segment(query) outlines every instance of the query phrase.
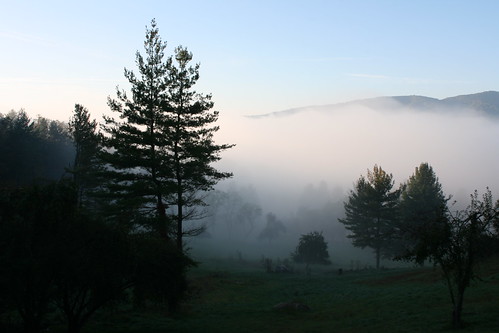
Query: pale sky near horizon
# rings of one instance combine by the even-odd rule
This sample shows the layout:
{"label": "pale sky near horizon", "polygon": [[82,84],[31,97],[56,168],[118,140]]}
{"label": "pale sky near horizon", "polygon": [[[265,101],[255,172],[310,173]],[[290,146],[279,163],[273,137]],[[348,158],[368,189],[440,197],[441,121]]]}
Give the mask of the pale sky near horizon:
{"label": "pale sky near horizon", "polygon": [[109,113],[106,98],[115,96],[115,87],[129,88],[123,76],[123,67],[135,70],[135,51],[142,52],[146,26],[155,18],[162,38],[168,42],[167,54],[171,54],[176,46],[183,45],[193,52],[195,62],[199,62],[201,78],[196,90],[202,93],[212,93],[216,109],[222,113],[235,116],[268,113],[303,106],[329,104],[376,96],[419,95],[440,98],[499,89],[499,44],[496,39],[499,32],[499,1],[402,1],[357,1],[279,0],[227,1],[22,1],[0,0],[0,114],[23,108],[33,117],[39,114],[47,118],[68,121],[75,103],[85,105],[96,118]]}

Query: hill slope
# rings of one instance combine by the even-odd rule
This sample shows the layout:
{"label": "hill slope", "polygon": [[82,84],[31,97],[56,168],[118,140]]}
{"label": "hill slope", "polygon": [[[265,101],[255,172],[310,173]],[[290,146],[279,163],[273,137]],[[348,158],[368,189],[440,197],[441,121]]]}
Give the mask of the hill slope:
{"label": "hill slope", "polygon": [[384,110],[395,111],[402,108],[408,108],[420,111],[435,112],[451,112],[457,110],[463,110],[471,112],[476,112],[485,116],[493,118],[499,118],[499,92],[495,91],[488,91],[479,93],[445,98],[446,99],[438,99],[429,97],[413,95],[409,96],[393,96],[379,97],[367,99],[350,101],[350,102],[326,105],[295,108],[266,114],[251,116],[247,116],[250,118],[262,118],[271,116],[282,117],[309,111],[332,112],[345,108],[354,107],[363,107],[375,110]]}

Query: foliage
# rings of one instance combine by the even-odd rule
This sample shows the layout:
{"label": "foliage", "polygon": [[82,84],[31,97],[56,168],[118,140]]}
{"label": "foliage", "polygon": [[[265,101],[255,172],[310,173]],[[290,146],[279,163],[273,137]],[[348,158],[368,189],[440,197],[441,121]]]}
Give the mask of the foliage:
{"label": "foliage", "polygon": [[171,167],[165,163],[169,158],[169,153],[166,149],[170,129],[169,120],[164,114],[169,107],[166,94],[169,82],[167,66],[163,61],[166,44],[162,42],[153,21],[152,28],[146,32],[145,48],[146,54],[145,58],[137,51],[135,60],[139,70],[139,77],[126,68],[124,74],[131,86],[132,99],[130,99],[125,91],[117,89],[116,99],[108,98],[108,103],[112,111],[116,112],[123,121],[105,116],[103,149],[100,157],[107,166],[103,175],[104,184],[109,198],[109,205],[104,211],[116,221],[126,221],[132,224],[131,228],[139,228],[155,231],[164,238],[168,238],[172,222],[166,216],[166,197],[171,195]]}
{"label": "foliage", "polygon": [[286,228],[283,223],[279,220],[277,218],[273,213],[268,213],[266,216],[266,224],[265,228],[261,231],[258,237],[260,241],[266,239],[270,242],[278,237],[282,233],[286,232]]}
{"label": "foliage", "polygon": [[35,120],[30,119],[23,109],[17,112],[12,111],[5,115],[0,114],[0,157],[0,185],[19,186],[29,184],[35,181],[56,180],[63,176],[65,167],[71,163],[74,153],[71,142],[67,134],[67,125],[61,122],[53,121],[40,117]]}
{"label": "foliage", "polygon": [[171,130],[168,139],[169,144],[167,148],[170,152],[169,166],[173,172],[172,185],[174,195],[169,203],[176,208],[173,217],[177,225],[176,237],[178,249],[182,249],[182,239],[184,235],[198,235],[204,228],[183,228],[184,221],[199,218],[196,208],[205,204],[199,193],[209,191],[221,180],[232,176],[232,173],[220,172],[211,165],[221,159],[219,153],[234,146],[226,144],[218,145],[214,143],[214,135],[220,127],[212,125],[218,120],[219,112],[212,110],[214,104],[211,100],[211,95],[202,95],[195,92],[193,88],[199,78],[199,64],[188,66],[193,56],[186,48],[180,46],[175,49],[175,60],[167,63],[170,81],[168,87],[168,93],[170,109],[168,109]]}
{"label": "foliage", "polygon": [[133,285],[134,262],[130,247],[130,243],[126,234],[115,228],[87,216],[80,215],[68,223],[65,230],[58,235],[59,249],[63,249],[58,259],[59,267],[56,273],[55,286],[56,293],[54,299],[57,306],[64,315],[67,323],[69,332],[78,332],[96,311],[105,306],[125,299],[125,290]]}
{"label": "foliage", "polygon": [[42,187],[38,186],[26,190],[20,189],[9,190],[2,189],[0,217],[0,279],[0,295],[4,300],[9,309],[16,309],[23,320],[25,332],[35,332],[41,329],[45,323],[50,303],[55,294],[54,284],[59,262],[59,254],[62,254],[58,238],[58,231],[66,220],[71,218],[71,193],[62,190],[58,191],[54,185]]}
{"label": "foliage", "polygon": [[[368,179],[360,178],[345,204],[346,218],[340,220],[353,234],[348,237],[353,238],[355,246],[375,248],[377,253],[377,266],[379,267],[379,249],[396,254],[396,258],[423,263],[427,258],[440,266],[444,274],[453,304],[453,314],[452,321],[453,327],[458,328],[462,326],[461,316],[465,291],[474,277],[476,264],[481,259],[495,253],[499,242],[493,232],[499,220],[499,201],[494,203],[489,189],[480,200],[476,191],[471,197],[471,204],[465,209],[451,213],[447,206],[448,199],[444,195],[440,184],[432,168],[426,163],[422,163],[406,183],[401,186],[399,204],[396,200],[399,193],[390,191],[393,185],[392,176],[375,166],[373,173],[368,173]],[[396,246],[390,249],[383,241],[396,241]],[[395,234],[397,238],[383,237],[391,232]]]}
{"label": "foliage", "polygon": [[94,120],[90,120],[90,114],[86,108],[79,104],[75,104],[73,115],[69,122],[69,130],[75,149],[75,156],[74,161],[69,171],[72,173],[74,182],[78,188],[78,205],[81,205],[88,201],[88,193],[93,187],[98,186],[95,184],[96,176],[96,170],[99,165],[97,159],[96,161],[101,139],[97,131],[97,122]]}
{"label": "foliage", "polygon": [[187,289],[187,284],[185,275],[187,268],[196,264],[186,255],[178,250],[172,242],[166,242],[155,234],[134,234],[132,237],[135,259],[135,267],[133,284],[134,302],[137,307],[144,307],[146,301],[151,301],[162,304],[166,303],[169,312],[174,312],[176,311],[183,296]]}
{"label": "foliage", "polygon": [[301,236],[297,247],[295,251],[292,255],[293,260],[296,262],[303,262],[307,264],[307,266],[310,264],[330,264],[329,258],[329,254],[327,249],[327,245],[321,232],[314,231],[307,234]]}
{"label": "foliage", "polygon": [[345,212],[346,217],[338,220],[352,233],[347,236],[352,239],[354,246],[363,248],[368,247],[373,248],[376,256],[376,267],[379,268],[380,260],[382,254],[391,255],[390,251],[397,214],[396,207],[399,195],[399,191],[392,191],[394,183],[392,175],[385,172],[382,168],[375,165],[372,171],[368,170],[367,177],[361,176],[355,185],[354,190],[350,191],[348,199],[344,204]]}
{"label": "foliage", "polygon": [[489,240],[491,236],[491,224],[499,218],[499,203],[494,205],[491,192],[487,189],[486,193],[480,199],[476,190],[471,197],[471,203],[466,209],[457,211],[453,213],[448,213],[448,222],[449,234],[447,238],[440,239],[440,244],[432,254],[432,260],[438,264],[442,269],[448,286],[453,306],[453,314],[452,319],[453,327],[458,328],[462,327],[462,322],[461,317],[465,291],[470,285],[471,280],[475,277],[475,269],[476,265],[479,261],[484,259],[485,255],[490,253],[486,247],[490,244]]}
{"label": "foliage", "polygon": [[126,241],[118,231],[87,216],[79,214],[76,208],[76,189],[71,183],[61,182],[31,188],[2,191],[2,208],[0,220],[0,247],[2,255],[0,262],[2,281],[2,294],[9,306],[17,310],[23,319],[26,331],[37,331],[44,325],[47,319],[46,315],[51,311],[50,305],[55,303],[65,315],[70,332],[77,332],[84,322],[99,308],[111,300],[119,298],[128,284],[126,277],[130,277],[130,258],[126,251]]}
{"label": "foliage", "polygon": [[232,145],[216,145],[212,137],[219,127],[211,125],[218,119],[218,111],[210,111],[213,106],[210,95],[201,95],[192,90],[199,77],[199,65],[188,67],[193,55],[184,48],[180,47],[175,50],[175,57],[164,58],[166,43],[161,40],[154,19],[151,24],[151,29],[146,31],[145,50],[145,58],[137,51],[136,60],[139,72],[139,77],[131,71],[125,69],[125,76],[131,85],[132,99],[123,91],[117,90],[117,99],[109,99],[109,107],[119,114],[122,122],[106,116],[104,129],[106,135],[103,157],[109,168],[107,188],[112,195],[118,212],[122,212],[123,208],[138,213],[133,222],[148,230],[155,230],[165,238],[173,236],[180,251],[183,247],[182,241],[183,235],[198,235],[204,228],[187,229],[183,225],[184,221],[197,218],[196,207],[205,205],[199,193],[210,190],[220,180],[228,177],[232,174],[217,171],[211,164],[219,160],[219,153]]}
{"label": "foliage", "polygon": [[441,240],[447,238],[448,230],[446,222],[446,209],[448,198],[443,194],[442,187],[431,166],[427,163],[421,163],[421,165],[415,169],[414,173],[402,187],[399,205],[399,220],[397,225],[400,244],[399,257],[408,260],[413,260],[418,263],[422,263],[433,254],[435,250],[440,244]]}
{"label": "foliage", "polygon": [[154,299],[153,295],[167,301],[170,311],[175,310],[185,290],[185,270],[193,263],[170,243],[165,242],[155,234],[128,234],[126,230],[100,220],[77,204],[77,186],[67,180],[47,185],[15,189],[2,189],[0,200],[0,304],[10,310],[17,310],[23,320],[27,332],[35,332],[52,323],[48,315],[55,312],[54,305],[65,318],[69,332],[78,332],[94,313],[104,306],[114,304],[125,299],[127,289],[131,288],[138,294],[145,290],[149,291],[144,299]]}

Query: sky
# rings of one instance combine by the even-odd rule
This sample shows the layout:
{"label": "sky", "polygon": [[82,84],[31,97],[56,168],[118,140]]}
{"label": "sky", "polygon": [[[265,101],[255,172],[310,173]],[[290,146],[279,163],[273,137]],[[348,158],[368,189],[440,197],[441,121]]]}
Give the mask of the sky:
{"label": "sky", "polygon": [[297,107],[329,104],[377,96],[422,95],[438,98],[499,89],[499,46],[497,42],[499,1],[382,1],[257,0],[245,1],[90,1],[19,1],[0,0],[0,114],[23,108],[33,117],[40,115],[52,119],[68,121],[76,102],[85,105],[96,119],[109,112],[107,96],[115,96],[116,86],[127,89],[128,85],[123,75],[124,68],[135,70],[135,51],[142,51],[146,27],[155,18],[162,37],[168,44],[167,54],[172,54],[175,46],[184,45],[193,53],[195,62],[200,64],[201,77],[196,88],[199,93],[212,93],[215,107],[223,115],[236,116],[261,114]]}

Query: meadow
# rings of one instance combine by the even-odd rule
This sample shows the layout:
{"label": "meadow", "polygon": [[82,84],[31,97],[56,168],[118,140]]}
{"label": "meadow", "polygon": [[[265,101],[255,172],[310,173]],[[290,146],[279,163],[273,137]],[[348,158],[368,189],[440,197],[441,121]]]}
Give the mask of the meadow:
{"label": "meadow", "polygon": [[[163,307],[159,305],[150,305],[141,311],[129,308],[99,313],[83,332],[135,333],[144,332],[326,332],[438,332],[451,331],[451,302],[447,288],[438,269],[431,267],[399,268],[378,270],[344,270],[341,275],[335,266],[313,266],[310,277],[305,274],[302,267],[297,267],[295,273],[267,273],[258,261],[253,263],[224,260],[209,260],[191,270],[188,275],[190,290],[179,312],[173,316],[167,316]],[[499,260],[495,259],[479,266],[479,277],[465,293],[464,316],[465,327],[461,332],[499,332]],[[273,306],[283,302],[299,302],[308,306],[311,310],[305,311],[288,309],[276,310]]]}

